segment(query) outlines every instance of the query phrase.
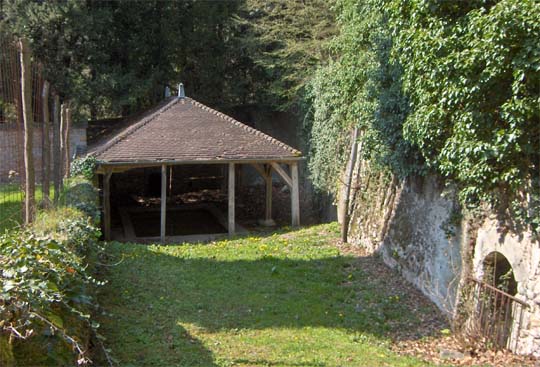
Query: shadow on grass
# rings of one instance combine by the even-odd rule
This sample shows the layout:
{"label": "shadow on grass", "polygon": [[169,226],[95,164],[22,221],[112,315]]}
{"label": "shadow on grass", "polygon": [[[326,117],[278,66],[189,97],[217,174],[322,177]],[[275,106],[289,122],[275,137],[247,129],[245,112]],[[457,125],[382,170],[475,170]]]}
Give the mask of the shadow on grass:
{"label": "shadow on grass", "polygon": [[[123,363],[154,365],[211,366],[216,365],[209,347],[188,332],[182,325],[189,325],[204,333],[229,333],[240,336],[246,331],[269,329],[317,327],[343,330],[353,338],[368,335],[378,338],[391,336],[406,328],[413,328],[420,322],[418,316],[422,309],[412,310],[401,300],[419,295],[409,294],[408,289],[395,290],[374,274],[368,277],[358,266],[358,258],[351,256],[322,256],[308,253],[300,259],[268,256],[254,257],[239,247],[235,256],[218,258],[210,252],[202,254],[192,250],[194,246],[148,247],[133,245],[114,245],[114,251],[125,256],[124,262],[112,271],[109,284],[100,298],[114,318],[104,321],[105,332]],[[246,365],[321,366],[326,364],[309,364],[268,361],[245,355],[234,362]],[[408,338],[419,338],[424,335],[412,336]]]}

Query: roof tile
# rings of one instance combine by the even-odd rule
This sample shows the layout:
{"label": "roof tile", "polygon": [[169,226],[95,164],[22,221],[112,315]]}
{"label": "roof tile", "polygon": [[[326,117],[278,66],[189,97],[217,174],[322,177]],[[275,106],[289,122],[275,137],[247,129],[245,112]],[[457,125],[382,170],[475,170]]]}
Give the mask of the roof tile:
{"label": "roof tile", "polygon": [[222,113],[212,109],[190,98],[173,98],[167,103],[149,114],[145,114],[125,129],[92,148],[90,152],[100,161],[106,163],[127,163],[160,161],[175,162],[229,160],[289,160],[301,157],[301,152],[277,140]]}

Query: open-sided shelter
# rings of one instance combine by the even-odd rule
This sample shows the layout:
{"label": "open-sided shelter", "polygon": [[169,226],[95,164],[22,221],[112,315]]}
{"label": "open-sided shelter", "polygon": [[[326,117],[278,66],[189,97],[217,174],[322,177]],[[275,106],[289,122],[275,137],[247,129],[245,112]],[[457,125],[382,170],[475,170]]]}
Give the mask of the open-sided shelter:
{"label": "open-sided shelter", "polygon": [[107,240],[111,237],[110,179],[112,174],[136,168],[161,167],[161,219],[160,238],[163,243],[166,236],[167,190],[166,186],[167,166],[192,165],[224,164],[228,165],[228,233],[232,236],[235,232],[235,164],[250,164],[263,176],[266,186],[266,198],[265,221],[272,222],[272,173],[276,172],[290,188],[292,225],[296,226],[300,224],[298,162],[302,159],[301,152],[279,141],[224,114],[210,108],[184,95],[182,86],[178,96],[170,97],[158,106],[135,120],[123,129],[106,138],[91,148],[89,153],[96,157],[98,164],[97,173],[103,175],[103,207],[104,235]]}

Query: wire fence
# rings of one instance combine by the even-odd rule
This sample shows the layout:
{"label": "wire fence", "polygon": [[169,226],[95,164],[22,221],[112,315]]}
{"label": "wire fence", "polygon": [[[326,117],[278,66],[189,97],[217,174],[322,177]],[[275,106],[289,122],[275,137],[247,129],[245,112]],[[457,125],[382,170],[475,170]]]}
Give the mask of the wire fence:
{"label": "wire fence", "polygon": [[24,198],[24,174],[23,137],[22,111],[20,89],[20,72],[19,53],[15,43],[5,37],[0,37],[0,229],[3,233],[5,229],[21,223]]}
{"label": "wire fence", "polygon": [[[25,217],[25,201],[29,200],[25,193],[26,186],[25,163],[25,130],[23,109],[21,47],[18,41],[5,35],[0,34],[0,234],[6,229],[15,227],[23,223]],[[53,105],[55,99],[45,92],[48,88],[43,75],[43,67],[33,59],[25,70],[30,79],[29,83],[31,91],[28,96],[32,126],[28,131],[32,146],[29,162],[32,166],[34,185],[41,184],[32,194],[35,198],[31,198],[30,209],[33,213],[39,204],[46,205],[43,200],[48,201],[50,194],[51,180],[58,181],[57,177],[52,177],[51,170],[61,153],[53,143],[55,134],[60,135],[59,129],[49,128],[52,114],[48,113]],[[60,116],[54,119],[59,126]]]}

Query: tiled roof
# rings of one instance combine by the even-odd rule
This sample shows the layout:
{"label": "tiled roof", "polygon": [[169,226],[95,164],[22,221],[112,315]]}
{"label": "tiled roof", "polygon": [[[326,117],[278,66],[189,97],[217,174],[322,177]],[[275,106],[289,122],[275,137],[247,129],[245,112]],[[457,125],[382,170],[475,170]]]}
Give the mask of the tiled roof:
{"label": "tiled roof", "polygon": [[128,127],[90,148],[90,152],[102,163],[125,163],[182,162],[228,160],[291,160],[300,158],[302,153],[283,143],[224,114],[214,110],[188,97],[180,98],[173,97],[172,99],[134,120]]}

